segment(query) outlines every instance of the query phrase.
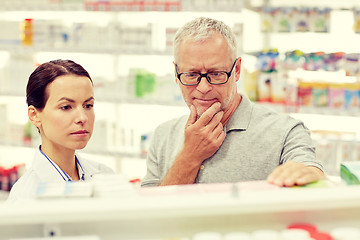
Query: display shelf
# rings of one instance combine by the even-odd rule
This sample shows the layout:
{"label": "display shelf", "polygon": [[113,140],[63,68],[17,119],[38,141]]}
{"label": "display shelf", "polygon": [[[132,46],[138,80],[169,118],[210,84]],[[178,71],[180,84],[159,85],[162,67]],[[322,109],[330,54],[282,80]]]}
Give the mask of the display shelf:
{"label": "display shelf", "polygon": [[19,43],[15,45],[10,45],[0,44],[0,51],[6,51],[11,53],[20,54],[32,54],[40,52],[48,52],[65,53],[74,52],[79,53],[96,54],[127,55],[151,55],[168,56],[172,55],[172,51],[168,50],[143,49],[132,49],[119,47],[113,48],[97,46],[98,47],[82,47],[81,44],[79,46],[67,47],[56,47],[34,46],[23,46]]}
{"label": "display shelf", "polygon": [[360,109],[337,109],[333,108],[321,107],[300,106],[298,109],[297,113],[308,114],[313,114],[328,115],[341,116],[345,116],[360,117]]}
{"label": "display shelf", "polygon": [[237,11],[241,11],[242,7],[247,5],[242,2],[245,2],[241,0],[231,1],[215,0],[208,3],[201,1],[182,0],[156,1],[126,1],[122,0],[114,1],[74,1],[65,3],[57,2],[51,2],[50,0],[41,2],[37,1],[30,2],[14,1],[9,1],[2,4],[0,11],[74,11],[105,11],[109,12],[134,11],[146,12],[151,11],[169,12],[192,11],[228,11],[232,12]]}
{"label": "display shelf", "polygon": [[[127,97],[113,96],[106,96],[102,96],[96,97],[96,101],[99,102],[113,103],[120,104],[126,104],[149,105],[169,106],[182,107],[186,107],[186,105],[183,100],[179,101],[164,100],[153,98],[146,98],[148,97],[142,98]],[[25,101],[24,92],[15,93],[11,91],[0,91],[0,95],[2,98],[7,97],[24,98],[24,102]],[[95,97],[96,95],[96,88],[95,90]]]}
{"label": "display shelf", "polygon": [[294,0],[250,0],[252,6],[264,6],[264,4],[271,6],[281,7],[282,6],[288,6],[292,7],[297,6],[304,7],[302,6],[309,7],[329,7],[333,9],[337,9],[341,10],[345,9],[348,10],[354,8],[352,7],[360,6],[360,4],[358,0],[345,0],[347,1],[335,0],[331,1],[325,0],[304,0],[300,1]]}
{"label": "display shelf", "polygon": [[[132,152],[124,152],[112,150],[96,149],[91,148],[87,148],[83,150],[79,150],[80,153],[82,153],[94,155],[99,155],[112,156],[118,158],[128,158],[141,159],[145,159],[145,156],[140,153]],[[37,147],[30,144],[22,143],[12,141],[8,141],[0,140],[0,146],[18,147],[21,148],[34,148]]]}
{"label": "display shelf", "polygon": [[281,103],[261,102],[257,102],[255,103],[272,109],[278,112],[288,113],[292,114],[293,113],[320,115],[344,116],[356,117],[360,117],[360,108],[358,109],[343,109],[337,108],[323,107],[307,106],[303,106],[295,105],[297,106],[283,104]]}
{"label": "display shelf", "polygon": [[54,3],[50,3],[50,1],[44,4],[45,3],[38,3],[29,1],[23,2],[25,1],[7,1],[9,2],[2,3],[0,7],[0,11],[84,11],[84,4],[81,2],[68,4]]}
{"label": "display shelf", "polygon": [[360,228],[360,192],[359,186],[341,186],[326,188],[278,188],[270,187],[263,183],[255,187],[253,183],[248,186],[244,184],[205,184],[144,189],[140,189],[135,192],[131,191],[114,192],[111,198],[101,197],[96,198],[39,200],[16,204],[0,203],[0,221],[1,239],[20,237],[41,237],[44,233],[44,228],[50,225],[57,228],[62,236],[70,236],[96,234],[104,240],[117,239],[161,239],[165,238],[190,237],[196,233],[206,231],[216,231],[223,234],[232,231],[242,231],[249,232],[261,229],[281,230],[294,223],[309,223],[315,225],[322,231],[329,231],[336,227],[353,227]]}
{"label": "display shelf", "polygon": [[[350,109],[334,108],[326,107],[304,106],[298,106],[287,105],[282,103],[262,102],[255,102],[255,104],[261,105],[274,110],[278,112],[290,113],[313,114],[325,115],[344,116],[360,117],[360,109]],[[130,98],[115,96],[102,96],[97,98],[97,101],[101,102],[105,102],[121,104],[153,105],[166,106],[186,107],[186,104],[181,100],[178,101],[162,100],[147,98],[140,98],[128,97]],[[0,96],[19,97],[23,97],[23,93],[16,93],[5,91],[7,92],[0,92]]]}

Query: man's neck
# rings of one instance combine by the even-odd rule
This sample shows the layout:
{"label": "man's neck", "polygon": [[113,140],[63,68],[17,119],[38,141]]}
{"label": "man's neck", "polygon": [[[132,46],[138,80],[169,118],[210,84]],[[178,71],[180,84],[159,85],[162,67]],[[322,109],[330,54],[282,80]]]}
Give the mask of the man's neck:
{"label": "man's neck", "polygon": [[234,113],[241,102],[242,101],[242,97],[241,95],[237,93],[235,96],[235,97],[232,104],[230,106],[226,111],[224,114],[223,119],[222,117],[221,123],[222,123],[224,127],[228,121],[233,114]]}

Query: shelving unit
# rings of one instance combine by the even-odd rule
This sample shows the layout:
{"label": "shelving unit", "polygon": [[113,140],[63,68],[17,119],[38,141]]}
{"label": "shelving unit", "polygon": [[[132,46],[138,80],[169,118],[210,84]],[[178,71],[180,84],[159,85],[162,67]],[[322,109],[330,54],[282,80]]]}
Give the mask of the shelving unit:
{"label": "shelving unit", "polygon": [[349,227],[360,228],[360,192],[358,186],[305,189],[298,188],[292,189],[269,189],[260,184],[265,189],[261,191],[243,185],[239,186],[238,196],[231,190],[235,187],[230,184],[210,184],[206,185],[177,186],[152,189],[141,189],[134,193],[110,198],[101,198],[40,200],[23,204],[8,205],[0,203],[0,226],[1,234],[0,239],[27,237],[39,237],[48,235],[47,229],[56,229],[55,233],[64,236],[97,235],[103,240],[120,239],[143,240],[151,239],[155,240],[184,238],[189,239],[196,233],[207,231],[214,231],[223,234],[234,231],[251,232],[262,229],[283,230],[289,225],[295,223],[307,223],[315,225],[319,231],[328,232],[337,227]]}
{"label": "shelving unit", "polygon": [[[236,188],[231,184],[211,184],[145,189],[137,189],[133,192],[120,192],[111,198],[104,197],[59,199],[44,199],[17,205],[6,205],[1,199],[4,194],[0,193],[0,239],[49,236],[48,229],[54,229],[63,236],[97,235],[103,239],[156,240],[166,238],[189,238],[197,232],[208,231],[217,231],[223,234],[233,231],[244,231],[249,232],[260,229],[282,230],[291,223],[304,222],[315,224],[323,231],[329,231],[336,227],[360,227],[360,192],[358,186],[307,189],[297,188],[256,191],[252,188]],[[11,112],[12,117],[5,122],[15,136],[12,140],[0,140],[0,165],[17,159],[29,163],[35,142],[32,146],[23,145],[20,132],[27,119],[24,92],[26,81],[35,63],[57,58],[70,58],[82,64],[90,73],[95,83],[96,105],[96,123],[93,137],[88,146],[80,153],[92,159],[104,162],[118,172],[127,173],[130,178],[143,177],[146,169],[139,136],[143,134],[149,136],[159,123],[188,112],[179,92],[171,88],[171,98],[158,98],[150,95],[140,98],[134,96],[132,68],[140,68],[157,73],[159,79],[174,83],[171,49],[155,44],[154,48],[138,50],[121,47],[110,41],[109,45],[90,46],[70,44],[21,46],[17,44],[0,44],[0,114]],[[239,11],[224,12],[218,11],[205,3],[217,1],[180,1],[189,4],[194,4],[193,12],[186,9],[171,12],[103,11],[103,7],[90,12],[81,0],[71,4],[29,4],[14,0],[8,0],[0,6],[0,21],[8,20],[18,22],[28,16],[48,21],[64,20],[67,24],[74,22],[84,23],[89,22],[102,27],[115,23],[128,27],[146,26],[146,22],[156,23],[153,29],[159,33],[169,24],[172,30],[194,17],[203,15],[221,19],[230,25],[242,29],[244,37],[240,39],[240,54],[243,59],[243,69],[253,67],[248,53],[261,50],[266,44],[272,45],[282,51],[294,50],[311,40],[313,45],[305,47],[304,51],[334,50],[359,52],[360,35],[345,33],[350,38],[335,40],[336,44],[322,44],[329,40],[334,41],[342,32],[342,25],[335,25],[331,33],[278,33],[263,35],[260,31],[260,22],[256,7],[264,5],[283,6],[329,6],[336,10],[334,24],[354,6],[359,5],[358,0],[330,2],[326,0],[284,1],[277,0],[243,1]],[[302,119],[313,131],[324,129],[330,132],[335,125],[338,132],[332,132],[337,138],[340,132],[355,133],[355,138],[360,138],[359,127],[354,128],[360,117],[360,110],[348,110],[299,106],[296,112],[290,112],[293,117]],[[18,87],[5,88],[8,84],[8,75],[1,71],[11,67],[14,73],[20,68],[24,71],[17,81]],[[12,57],[28,56],[24,64],[5,63]],[[259,103],[282,112],[286,112],[286,105],[269,103]],[[330,157],[333,152],[319,148]],[[301,43],[295,47],[294,42],[300,39]],[[167,38],[162,31],[162,40]],[[0,129],[0,138],[5,134]],[[239,89],[243,90],[240,82]]]}

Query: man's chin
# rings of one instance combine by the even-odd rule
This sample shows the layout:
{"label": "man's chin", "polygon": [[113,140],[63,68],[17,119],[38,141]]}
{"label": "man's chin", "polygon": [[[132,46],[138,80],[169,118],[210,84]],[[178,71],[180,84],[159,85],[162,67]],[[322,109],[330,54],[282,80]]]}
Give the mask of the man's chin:
{"label": "man's chin", "polygon": [[196,110],[198,118],[199,117],[209,108],[201,107],[197,107]]}

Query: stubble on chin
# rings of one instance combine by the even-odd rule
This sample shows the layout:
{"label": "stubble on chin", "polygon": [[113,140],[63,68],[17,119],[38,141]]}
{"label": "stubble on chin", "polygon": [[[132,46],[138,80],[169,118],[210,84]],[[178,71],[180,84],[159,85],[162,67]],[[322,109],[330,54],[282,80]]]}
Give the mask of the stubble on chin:
{"label": "stubble on chin", "polygon": [[196,109],[197,114],[197,118],[200,118],[202,114],[207,110],[202,108],[200,109],[199,107],[195,107]]}

